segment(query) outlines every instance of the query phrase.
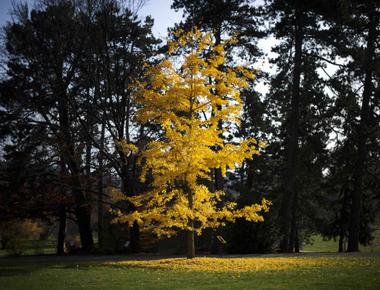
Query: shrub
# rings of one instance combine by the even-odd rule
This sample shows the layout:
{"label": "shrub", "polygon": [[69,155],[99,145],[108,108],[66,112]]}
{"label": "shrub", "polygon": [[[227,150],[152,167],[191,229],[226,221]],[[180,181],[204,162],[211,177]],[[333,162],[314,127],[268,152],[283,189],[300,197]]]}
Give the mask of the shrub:
{"label": "shrub", "polygon": [[27,245],[24,241],[32,239],[37,239],[43,231],[42,225],[36,221],[29,219],[18,219],[15,220],[4,222],[0,224],[0,234],[3,248],[11,255],[21,255],[26,249]]}

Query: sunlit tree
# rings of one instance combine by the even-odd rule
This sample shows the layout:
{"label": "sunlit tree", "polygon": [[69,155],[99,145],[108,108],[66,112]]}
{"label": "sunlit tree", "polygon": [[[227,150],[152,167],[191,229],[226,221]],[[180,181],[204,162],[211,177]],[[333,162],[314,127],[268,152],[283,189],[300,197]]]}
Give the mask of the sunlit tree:
{"label": "sunlit tree", "polygon": [[[143,170],[141,177],[143,182],[146,178],[152,179],[151,190],[141,195],[130,197],[120,197],[128,200],[136,210],[126,213],[116,210],[116,221],[131,223],[137,221],[143,229],[149,230],[160,236],[171,236],[179,230],[185,230],[187,234],[187,258],[195,257],[194,233],[200,234],[204,228],[214,228],[224,225],[225,221],[233,222],[238,218],[244,218],[255,223],[264,220],[260,213],[268,210],[269,202],[263,198],[261,204],[254,204],[239,209],[234,201],[226,201],[224,191],[212,191],[205,185],[213,168],[220,168],[223,174],[228,170],[232,170],[246,159],[259,154],[258,145],[256,139],[237,140],[227,143],[221,138],[238,122],[242,109],[240,91],[248,85],[248,80],[254,76],[248,67],[224,68],[224,43],[216,45],[211,34],[203,34],[196,29],[187,33],[176,31],[177,42],[168,42],[169,56],[156,65],[147,67],[146,81],[140,84],[140,89],[136,97],[141,106],[137,119],[141,123],[154,123],[162,127],[162,138],[151,142],[142,150],[140,160]],[[126,152],[138,150],[133,144],[121,143]],[[223,126],[217,126],[222,122]]]}

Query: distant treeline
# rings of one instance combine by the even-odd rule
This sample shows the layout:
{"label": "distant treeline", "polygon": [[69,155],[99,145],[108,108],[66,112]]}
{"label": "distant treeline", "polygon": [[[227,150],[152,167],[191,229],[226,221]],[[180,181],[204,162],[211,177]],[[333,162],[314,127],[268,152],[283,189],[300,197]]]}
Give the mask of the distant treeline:
{"label": "distant treeline", "polygon": [[[371,242],[375,221],[380,212],[380,1],[274,0],[257,1],[239,0],[173,0],[172,9],[183,12],[183,20],[168,30],[200,28],[203,32],[211,32],[217,44],[228,38],[236,39],[226,47],[227,69],[239,63],[257,64],[268,61],[273,67],[274,74],[257,70],[255,81],[241,93],[244,109],[240,125],[231,129],[225,142],[252,137],[267,144],[262,153],[223,177],[219,169],[213,170],[213,182],[207,185],[213,190],[223,190],[241,206],[257,202],[264,196],[273,203],[263,222],[255,224],[242,220],[199,238],[199,244],[205,251],[218,252],[218,247],[233,253],[246,253],[275,251],[298,252],[313,233],[339,240],[339,251],[359,251],[359,243],[365,245]],[[36,0],[36,8],[30,11],[26,4],[15,4],[13,20],[3,27],[2,72],[0,83],[0,130],[1,146],[0,175],[0,224],[19,219],[38,219],[58,224],[57,239],[57,253],[63,253],[67,220],[72,220],[77,224],[82,250],[90,251],[96,248],[119,250],[126,246],[132,251],[140,251],[147,242],[136,223],[132,228],[111,224],[110,208],[132,208],[125,202],[113,202],[109,188],[116,187],[127,197],[142,194],[150,187],[149,178],[144,182],[140,181],[141,166],[138,152],[125,153],[121,143],[125,141],[141,148],[150,141],[163,137],[160,126],[136,123],[135,116],[140,105],[134,101],[136,83],[144,81],[145,64],[153,64],[165,57],[168,47],[152,34],[153,18],[139,20],[137,8],[144,2],[138,1],[94,0],[83,1],[63,0]],[[275,41],[270,58],[259,49],[258,43],[269,37]],[[257,91],[257,83],[265,84],[266,93]],[[97,247],[94,242],[93,231],[97,232]]]}

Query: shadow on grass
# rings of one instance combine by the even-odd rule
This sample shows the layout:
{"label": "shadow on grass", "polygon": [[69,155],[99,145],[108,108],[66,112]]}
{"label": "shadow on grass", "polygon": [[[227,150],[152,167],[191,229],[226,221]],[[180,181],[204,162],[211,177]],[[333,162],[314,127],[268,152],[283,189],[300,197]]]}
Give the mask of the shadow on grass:
{"label": "shadow on grass", "polygon": [[31,271],[25,268],[26,267],[0,267],[0,277],[7,277],[25,275],[30,275]]}
{"label": "shadow on grass", "polygon": [[62,262],[54,263],[49,262],[41,263],[26,263],[22,262],[16,263],[12,265],[0,265],[0,277],[24,276],[28,276],[40,271],[45,271],[46,269],[65,270],[69,269],[79,271],[87,271],[91,268],[95,266],[99,266],[99,263],[86,261],[85,262],[71,263],[66,263]]}

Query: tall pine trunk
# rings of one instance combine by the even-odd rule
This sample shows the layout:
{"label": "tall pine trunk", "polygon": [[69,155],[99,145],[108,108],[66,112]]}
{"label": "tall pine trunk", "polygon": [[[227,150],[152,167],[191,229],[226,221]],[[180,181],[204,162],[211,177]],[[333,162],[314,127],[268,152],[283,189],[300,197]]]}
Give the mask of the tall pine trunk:
{"label": "tall pine trunk", "polygon": [[344,233],[341,232],[343,231],[340,231],[339,236],[338,252],[344,252]]}
{"label": "tall pine trunk", "polygon": [[66,230],[66,210],[64,205],[61,205],[59,211],[59,225],[57,241],[57,254],[59,255],[63,255],[64,253],[64,246]]}
{"label": "tall pine trunk", "polygon": [[[59,223],[58,234],[57,240],[56,251],[58,255],[63,255],[65,251],[65,247],[64,242],[65,244],[66,228],[67,218],[66,209],[64,204],[60,204],[58,208],[58,219]],[[63,159],[62,158],[60,163],[61,169],[61,176],[62,178],[67,174],[66,169],[65,163]],[[65,187],[61,186],[60,190],[62,196],[66,196],[64,195],[67,194],[66,189]]]}
{"label": "tall pine trunk", "polygon": [[[131,177],[129,171],[128,162],[122,151],[121,152],[120,150],[119,155],[122,161],[121,172],[122,185],[121,190],[122,191],[124,195],[129,197],[134,195],[134,188],[132,183],[134,182]],[[131,226],[129,228],[130,244],[130,248],[132,252],[136,253],[140,251],[140,240],[139,238],[140,234],[140,230],[138,225],[136,222]],[[129,204],[129,211],[134,211],[135,209],[133,205],[134,204]]]}
{"label": "tall pine trunk", "polygon": [[102,249],[104,245],[104,238],[103,234],[104,226],[104,217],[103,202],[104,176],[103,160],[104,158],[103,154],[104,148],[105,126],[104,121],[101,128],[100,148],[99,151],[98,164],[99,162],[98,175],[98,197],[97,201],[98,215],[98,244],[100,249]]}
{"label": "tall pine trunk", "polygon": [[341,189],[340,198],[340,202],[342,205],[339,215],[339,224],[338,222],[339,230],[339,239],[338,252],[343,252],[346,250],[345,247],[345,241],[347,233],[347,212],[349,205],[350,193],[349,188],[344,187]]}
{"label": "tall pine trunk", "polygon": [[289,243],[289,251],[298,253],[299,251],[298,229],[298,196],[296,191],[293,195],[292,212],[292,217],[290,234]]}
{"label": "tall pine trunk", "polygon": [[69,102],[66,94],[62,89],[60,96],[58,107],[59,111],[59,115],[60,135],[62,143],[62,159],[69,169],[71,177],[71,188],[72,194],[75,200],[75,206],[74,213],[76,217],[80,236],[82,249],[86,251],[90,250],[93,246],[93,241],[91,225],[91,210],[81,186],[80,177],[80,169],[75,157],[74,143],[71,134],[70,121],[68,107]]}
{"label": "tall pine trunk", "polygon": [[297,155],[298,151],[299,111],[300,83],[302,56],[303,30],[303,11],[297,10],[295,15],[294,38],[295,39],[294,46],[295,50],[294,61],[294,65],[292,85],[292,90],[290,114],[287,145],[286,160],[286,171],[284,177],[284,192],[281,205],[281,214],[280,229],[282,237],[280,245],[280,250],[284,252],[293,252],[295,241],[295,234],[296,228],[293,228],[292,225],[296,226],[296,217],[293,212],[297,203],[295,194],[297,187],[296,183],[297,175]]}
{"label": "tall pine trunk", "polygon": [[92,249],[93,247],[93,241],[91,225],[91,218],[90,209],[88,205],[83,205],[75,208],[74,212],[76,217],[81,241],[81,247],[84,251],[88,251]]}
{"label": "tall pine trunk", "polygon": [[357,133],[357,153],[354,172],[354,188],[352,194],[351,210],[350,219],[347,251],[352,252],[359,251],[360,225],[361,211],[363,184],[363,178],[367,152],[367,148],[366,144],[368,137],[368,121],[370,110],[370,98],[372,90],[372,81],[373,65],[372,63],[375,50],[376,31],[376,27],[378,23],[378,19],[375,15],[376,12],[374,8],[369,5],[368,9],[369,19],[369,26],[367,39],[366,58],[364,65],[365,76],[362,105],[360,115],[360,121]]}
{"label": "tall pine trunk", "polygon": [[[217,191],[223,191],[224,189],[224,179],[223,177],[221,168],[215,168],[213,171],[214,190]],[[210,250],[211,254],[217,254],[219,251],[219,243],[217,237],[218,233],[218,229],[216,229],[212,231],[211,236],[211,246]],[[221,23],[220,23],[214,28],[215,40],[215,45],[220,45],[221,43]],[[223,126],[223,125],[222,121],[218,121],[218,129],[221,130]],[[219,137],[223,138],[223,134]],[[219,151],[219,148],[214,149]],[[215,93],[217,95],[218,95],[216,91]]]}

